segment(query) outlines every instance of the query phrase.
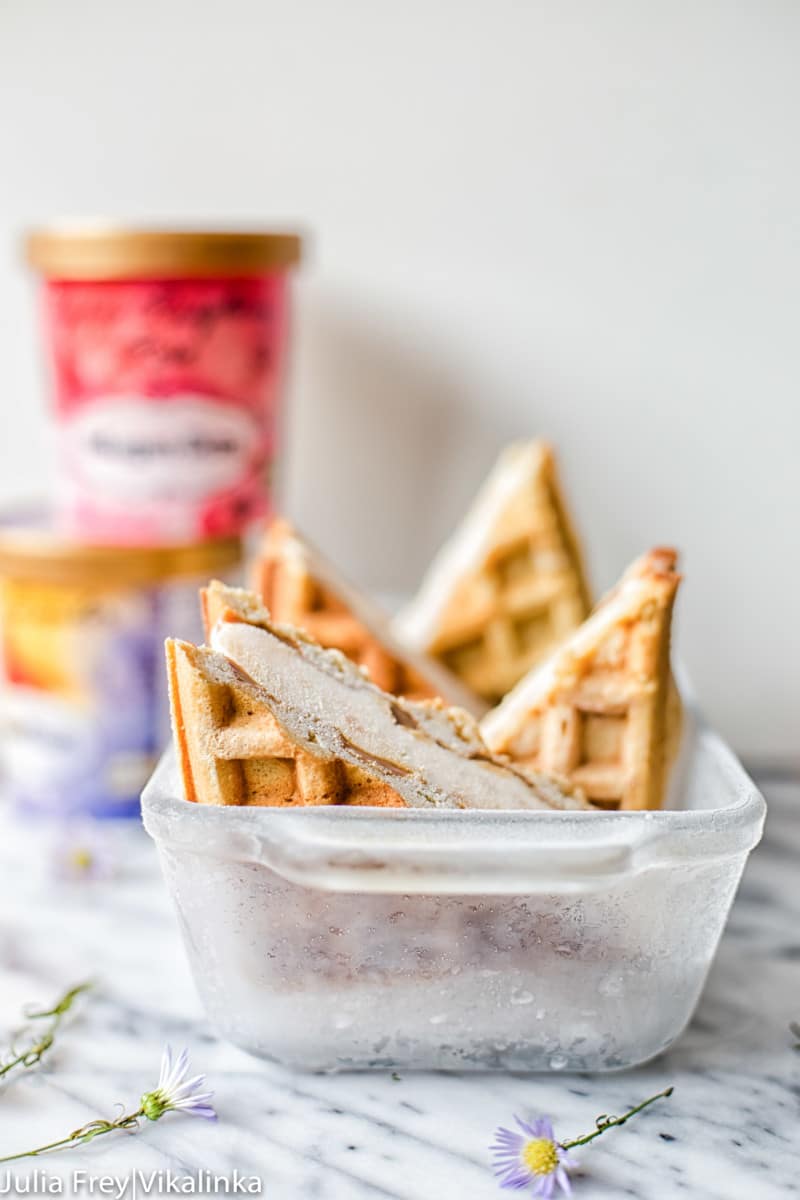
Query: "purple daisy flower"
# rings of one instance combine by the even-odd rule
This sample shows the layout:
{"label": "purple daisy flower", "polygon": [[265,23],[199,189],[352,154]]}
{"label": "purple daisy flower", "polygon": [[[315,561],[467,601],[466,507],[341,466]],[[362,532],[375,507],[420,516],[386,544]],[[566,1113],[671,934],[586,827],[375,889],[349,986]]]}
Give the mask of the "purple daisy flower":
{"label": "purple daisy flower", "polygon": [[141,1110],[148,1119],[157,1120],[169,1111],[178,1111],[212,1120],[216,1120],[216,1114],[209,1102],[213,1096],[213,1092],[201,1092],[205,1079],[204,1075],[187,1078],[189,1073],[188,1052],[185,1048],[174,1062],[171,1047],[167,1044],[163,1054],[159,1081],[156,1089],[142,1097]]}
{"label": "purple daisy flower", "polygon": [[501,1127],[495,1131],[495,1140],[490,1149],[494,1159],[494,1171],[503,1189],[533,1188],[530,1195],[550,1200],[557,1184],[567,1194],[571,1194],[572,1188],[567,1172],[575,1164],[555,1139],[552,1124],[548,1118],[542,1116],[529,1123],[514,1116],[521,1133]]}

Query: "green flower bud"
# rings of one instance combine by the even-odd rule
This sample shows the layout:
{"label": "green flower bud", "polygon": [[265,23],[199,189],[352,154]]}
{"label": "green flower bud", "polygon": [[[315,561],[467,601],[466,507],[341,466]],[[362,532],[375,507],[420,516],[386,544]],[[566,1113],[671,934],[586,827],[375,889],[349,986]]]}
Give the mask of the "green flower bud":
{"label": "green flower bud", "polygon": [[151,1121],[156,1121],[162,1117],[169,1107],[168,1103],[159,1090],[153,1092],[144,1094],[141,1099],[141,1106],[143,1114]]}

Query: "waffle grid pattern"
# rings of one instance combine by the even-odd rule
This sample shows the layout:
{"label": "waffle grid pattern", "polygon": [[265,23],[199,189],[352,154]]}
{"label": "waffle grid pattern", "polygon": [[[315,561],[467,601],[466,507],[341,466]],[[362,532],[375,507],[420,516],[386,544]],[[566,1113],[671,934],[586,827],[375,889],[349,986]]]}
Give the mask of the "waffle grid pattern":
{"label": "waffle grid pattern", "polygon": [[440,624],[440,631],[430,650],[470,688],[491,703],[497,702],[515,683],[576,628],[587,615],[588,605],[585,587],[574,552],[560,518],[560,509],[550,491],[542,481],[519,492],[497,522],[504,535],[493,547],[478,570],[457,583]]}
{"label": "waffle grid pattern", "polygon": [[256,569],[255,586],[274,620],[302,629],[324,647],[338,649],[354,662],[365,669],[374,683],[384,691],[414,699],[434,699],[440,692],[409,664],[401,660],[379,641],[330,588],[325,587],[315,579],[311,570],[301,561],[281,554],[280,532],[268,538]]}
{"label": "waffle grid pattern", "polygon": [[672,604],[677,575],[637,612],[617,622],[579,665],[573,661],[569,644],[563,649],[556,684],[545,700],[518,714],[489,738],[492,748],[523,765],[565,777],[582,789],[591,803],[606,808],[643,809],[661,806],[667,756],[679,729],[680,705],[669,670],[669,636]]}
{"label": "waffle grid pattern", "polygon": [[204,669],[202,651],[188,645],[171,643],[169,649],[171,689],[179,743],[184,763],[184,778],[191,778],[197,802],[226,805],[277,806],[332,805],[339,804],[405,807],[403,799],[387,785],[340,759],[317,758],[289,738],[266,705],[255,701],[244,686],[209,678]]}

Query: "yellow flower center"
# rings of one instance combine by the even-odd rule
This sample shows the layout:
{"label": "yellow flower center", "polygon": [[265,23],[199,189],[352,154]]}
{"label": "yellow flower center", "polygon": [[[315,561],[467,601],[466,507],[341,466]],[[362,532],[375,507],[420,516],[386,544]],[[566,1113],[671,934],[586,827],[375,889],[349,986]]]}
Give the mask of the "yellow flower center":
{"label": "yellow flower center", "polygon": [[558,1165],[558,1157],[555,1144],[551,1139],[538,1138],[528,1140],[522,1151],[522,1160],[527,1168],[535,1175],[547,1175],[553,1173]]}
{"label": "yellow flower center", "polygon": [[79,871],[87,871],[93,866],[93,857],[91,851],[85,848],[75,847],[71,853],[71,861],[74,868]]}

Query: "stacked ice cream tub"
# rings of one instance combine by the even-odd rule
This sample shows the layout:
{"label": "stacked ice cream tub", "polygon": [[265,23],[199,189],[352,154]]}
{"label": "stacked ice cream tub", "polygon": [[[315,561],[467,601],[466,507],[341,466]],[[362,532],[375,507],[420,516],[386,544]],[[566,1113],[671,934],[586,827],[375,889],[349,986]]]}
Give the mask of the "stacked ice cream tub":
{"label": "stacked ice cream tub", "polygon": [[163,664],[165,634],[198,637],[197,586],[211,577],[236,578],[247,528],[269,509],[269,472],[276,456],[275,431],[287,331],[289,272],[300,258],[300,241],[295,235],[274,233],[131,230],[93,227],[36,231],[26,239],[27,259],[42,278],[41,297],[52,390],[50,409],[55,440],[55,475],[48,502],[7,510],[0,518],[0,628],[2,632],[3,753],[7,793],[24,811],[66,818],[125,816],[138,813],[140,791],[169,735]]}

